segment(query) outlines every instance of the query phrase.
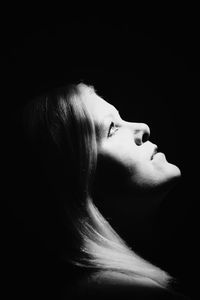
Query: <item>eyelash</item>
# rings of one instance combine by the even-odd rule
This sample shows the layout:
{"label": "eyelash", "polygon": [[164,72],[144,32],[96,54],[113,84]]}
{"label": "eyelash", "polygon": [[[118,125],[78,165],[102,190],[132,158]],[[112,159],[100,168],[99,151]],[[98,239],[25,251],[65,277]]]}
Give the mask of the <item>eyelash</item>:
{"label": "eyelash", "polygon": [[[111,122],[110,127],[109,125],[108,136],[109,137],[113,136],[118,129],[119,129],[115,124],[114,122]],[[111,132],[113,128],[116,128],[113,130],[115,131],[111,133]]]}

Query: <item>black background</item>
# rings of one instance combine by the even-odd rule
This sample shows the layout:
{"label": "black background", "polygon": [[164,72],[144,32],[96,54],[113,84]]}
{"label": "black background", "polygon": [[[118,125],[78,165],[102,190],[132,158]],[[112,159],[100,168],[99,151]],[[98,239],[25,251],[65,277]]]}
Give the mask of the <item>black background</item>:
{"label": "black background", "polygon": [[[69,81],[81,81],[92,84],[99,94],[118,108],[124,119],[145,122],[151,127],[151,138],[166,154],[169,160],[177,164],[182,172],[182,179],[162,204],[155,219],[154,232],[151,237],[142,236],[138,241],[137,250],[145,257],[158,264],[179,280],[179,290],[185,294],[192,296],[196,286],[196,277],[198,230],[195,214],[198,200],[199,124],[199,75],[200,65],[199,20],[192,12],[164,16],[160,14],[160,18],[156,19],[152,16],[135,19],[129,15],[109,17],[93,15],[87,16],[74,14],[74,18],[68,16],[56,19],[54,15],[18,14],[12,13],[3,19],[1,27],[2,54],[1,59],[3,80],[2,93],[2,119],[4,123],[3,132],[6,132],[6,140],[10,140],[10,144],[2,143],[7,152],[7,146],[15,151],[12,142],[12,132],[9,126],[9,111],[20,107],[30,98],[44,91]],[[4,220],[3,230],[5,234],[5,252],[4,261],[6,265],[5,272],[7,295],[20,294],[25,297],[29,292],[28,299],[37,293],[37,289],[34,285],[35,274],[41,278],[40,288],[46,275],[44,268],[38,271],[40,247],[33,243],[35,233],[25,229],[21,218],[19,201],[12,190],[12,184],[9,180],[10,168],[6,177],[6,191],[4,199],[7,209],[2,219]],[[1,160],[6,167],[10,157],[6,157]]]}

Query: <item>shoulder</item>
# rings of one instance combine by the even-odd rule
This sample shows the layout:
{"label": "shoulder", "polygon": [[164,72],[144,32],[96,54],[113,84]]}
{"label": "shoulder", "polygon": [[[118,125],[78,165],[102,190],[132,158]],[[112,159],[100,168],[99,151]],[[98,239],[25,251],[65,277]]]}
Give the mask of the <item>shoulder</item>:
{"label": "shoulder", "polygon": [[82,299],[84,296],[88,299],[96,299],[94,300],[103,299],[103,300],[110,299],[122,299],[124,300],[129,299],[133,299],[137,300],[142,299],[155,299],[163,300],[174,299],[186,300],[188,299],[180,295],[172,292],[155,284],[148,279],[140,280],[133,280],[130,276],[118,272],[108,271],[100,271],[102,272],[97,272],[86,278],[82,278],[77,284],[76,289],[77,299]]}

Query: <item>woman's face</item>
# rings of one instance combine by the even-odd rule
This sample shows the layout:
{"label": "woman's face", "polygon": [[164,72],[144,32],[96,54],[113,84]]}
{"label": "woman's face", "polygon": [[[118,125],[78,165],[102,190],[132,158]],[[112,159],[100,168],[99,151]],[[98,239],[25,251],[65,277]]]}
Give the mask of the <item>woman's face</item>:
{"label": "woman's face", "polygon": [[127,122],[121,118],[116,108],[104,100],[91,90],[86,87],[82,87],[81,92],[84,96],[84,102],[94,121],[96,130],[97,138],[98,160],[97,166],[98,176],[100,176],[101,183],[103,182],[107,191],[114,190],[118,191],[124,187],[129,187],[136,192],[147,191],[158,191],[161,193],[172,185],[176,178],[180,177],[180,171],[178,167],[168,162],[164,154],[159,152],[159,150],[155,144],[150,141],[149,142],[150,130],[146,124],[142,123]]}

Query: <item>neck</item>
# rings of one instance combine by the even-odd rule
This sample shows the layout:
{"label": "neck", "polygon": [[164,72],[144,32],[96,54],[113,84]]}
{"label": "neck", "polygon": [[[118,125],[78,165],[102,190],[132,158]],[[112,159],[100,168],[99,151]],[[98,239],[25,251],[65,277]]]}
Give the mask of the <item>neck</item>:
{"label": "neck", "polygon": [[113,197],[113,195],[98,193],[98,197],[95,197],[95,203],[104,217],[107,219],[112,226],[119,234],[130,246],[135,244],[136,242],[147,243],[151,240],[154,222],[154,218],[156,211],[158,207],[158,199],[153,198],[145,196],[131,195],[116,193]]}

